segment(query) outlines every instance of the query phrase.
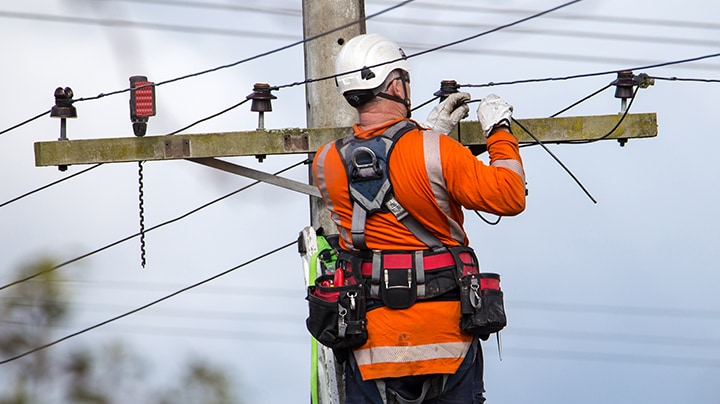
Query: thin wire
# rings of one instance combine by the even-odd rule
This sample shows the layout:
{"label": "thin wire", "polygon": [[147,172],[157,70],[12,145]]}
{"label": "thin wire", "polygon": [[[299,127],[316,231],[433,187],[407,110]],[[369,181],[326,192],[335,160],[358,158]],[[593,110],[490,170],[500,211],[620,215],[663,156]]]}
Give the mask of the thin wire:
{"label": "thin wire", "polygon": [[556,117],[561,114],[582,103],[604,91],[614,85],[611,83],[591,94],[578,101],[567,107],[549,116],[552,118]]}
{"label": "thin wire", "polygon": [[0,131],[0,135],[2,135],[13,130],[25,125],[33,121],[45,116],[50,113],[50,109],[41,113],[18,124],[4,130]]}
{"label": "thin wire", "polygon": [[33,194],[41,191],[77,176],[94,169],[98,167],[104,163],[99,163],[69,176],[45,185],[19,196],[0,204],[0,208],[1,208],[15,202]]}
{"label": "thin wire", "polygon": [[189,125],[168,134],[167,136],[175,135],[196,125],[214,118],[230,111],[244,104],[251,100],[246,98],[246,99],[240,102],[217,113],[207,117],[199,120]]}
{"label": "thin wire", "polygon": [[496,220],[494,222],[487,219],[479,212],[477,210],[473,210],[478,217],[487,224],[492,226],[497,225],[499,224],[502,218],[502,216],[498,216]]}
{"label": "thin wire", "polygon": [[0,365],[6,364],[34,353],[43,350],[80,335],[134,314],[174,297],[180,294],[210,282],[243,267],[276,253],[297,243],[297,239],[263,254],[243,263],[211,277],[186,287],[149,303],[107,320],[43,345],[30,350],[10,358],[0,361]]}
{"label": "thin wire", "polygon": [[597,204],[597,202],[593,196],[589,192],[579,180],[569,169],[545,144],[540,141],[540,139],[533,134],[518,121],[515,118],[511,117],[512,121],[514,122],[530,136],[565,170],[591,200],[593,203]]}
{"label": "thin wire", "polygon": [[[140,233],[136,233],[112,243],[70,260],[64,262],[55,266],[4,285],[0,287],[0,291],[35,278],[86,258],[115,246],[132,239],[140,235]],[[173,223],[183,219],[199,211],[234,195],[262,182],[256,181],[245,186],[207,203],[196,208],[182,215],[175,218],[151,227],[145,230],[146,233]],[[310,160],[306,159],[296,163],[273,174],[277,175],[303,164],[308,164]]]}
{"label": "thin wire", "polygon": [[692,82],[715,83],[720,83],[720,79],[716,79],[694,78],[687,78],[671,77],[649,76],[649,78],[657,80],[674,81]]}
{"label": "thin wire", "polygon": [[439,98],[440,97],[436,96],[432,98],[415,107],[410,110],[413,111],[414,111],[419,109],[431,103]]}
{"label": "thin wire", "polygon": [[607,138],[613,134],[624,120],[628,114],[631,107],[636,97],[637,92],[638,92],[640,88],[638,85],[635,89],[628,105],[621,117],[613,128],[607,133],[599,138],[586,140],[577,140],[565,142],[571,144],[582,144],[593,143]]}
{"label": "thin wire", "polygon": [[706,59],[714,58],[720,56],[720,53],[715,53],[706,55],[690,58],[636,67],[590,73],[579,74],[566,76],[535,79],[526,79],[503,82],[492,82],[481,84],[460,84],[459,87],[488,87],[519,84],[534,83],[553,81],[560,81],[593,77],[612,74],[616,74],[620,71],[631,70],[643,70],[693,62]]}

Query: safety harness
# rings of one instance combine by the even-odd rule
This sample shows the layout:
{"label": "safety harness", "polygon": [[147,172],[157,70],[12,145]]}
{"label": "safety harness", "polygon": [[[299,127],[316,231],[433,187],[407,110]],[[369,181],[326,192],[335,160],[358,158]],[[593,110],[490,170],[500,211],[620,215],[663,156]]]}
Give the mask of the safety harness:
{"label": "safety harness", "polygon": [[[395,198],[389,174],[389,161],[394,147],[399,139],[409,131],[418,128],[413,121],[403,120],[386,129],[382,134],[368,139],[359,139],[352,134],[335,142],[345,168],[348,179],[349,193],[353,207],[350,236],[353,246],[360,251],[341,251],[337,260],[346,272],[366,281],[370,299],[377,299],[390,308],[399,309],[410,307],[418,299],[434,298],[456,289],[455,270],[460,266],[466,265],[473,268],[465,268],[462,272],[478,271],[478,264],[472,249],[462,246],[448,248],[408,212]],[[417,238],[428,246],[428,250],[408,251],[372,251],[367,248],[365,237],[365,227],[368,216],[378,211],[389,212]]]}

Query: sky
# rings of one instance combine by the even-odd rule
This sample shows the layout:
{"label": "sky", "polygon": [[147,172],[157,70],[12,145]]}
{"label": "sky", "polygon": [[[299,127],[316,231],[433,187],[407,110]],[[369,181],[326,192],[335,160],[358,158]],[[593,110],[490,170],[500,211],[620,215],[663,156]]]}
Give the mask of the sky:
{"label": "sky", "polygon": [[[526,212],[490,227],[469,211],[464,224],[484,270],[501,274],[509,325],[502,335],[502,362],[493,339],[484,343],[487,397],[494,403],[720,403],[720,309],[718,261],[720,177],[714,163],[720,141],[715,133],[720,83],[659,78],[720,79],[720,60],[713,58],[632,71],[658,77],[653,86],[639,90],[630,113],[657,113],[658,137],[631,140],[622,148],[615,140],[583,145],[547,145],[598,201],[596,205],[541,147],[522,148],[529,193]],[[0,100],[0,132],[50,109],[55,88],[70,86],[78,99],[128,88],[128,77],[141,74],[159,82],[233,63],[302,39],[301,1],[213,1],[41,0],[32,2],[5,2],[0,8],[3,96]],[[60,352],[122,339],[145,358],[151,378],[170,379],[186,358],[201,357],[227,370],[247,403],[303,402],[309,394],[310,338],[304,326],[307,309],[300,256],[294,245],[145,310],[70,339],[47,350]],[[720,4],[707,0],[682,2],[585,0],[548,15],[438,51],[411,58],[413,104],[430,100],[442,80],[453,79],[462,84],[484,84],[609,72],[717,54]],[[307,196],[260,184],[146,235],[146,268],[141,267],[140,241],[136,238],[59,269],[72,293],[73,316],[67,327],[56,330],[57,339],[112,318],[239,265],[295,240],[309,221]],[[105,165],[0,208],[0,281],[11,282],[17,269],[46,256],[62,263],[136,233],[139,229],[137,163]],[[157,116],[150,118],[147,136],[167,134],[242,101],[257,81],[280,85],[304,80],[301,45],[236,66],[157,87]],[[550,0],[464,1],[418,0],[367,22],[367,29],[395,39],[408,55],[475,35],[561,4]],[[146,228],[168,221],[252,182],[243,178],[184,161],[160,161],[143,165],[144,216]],[[64,173],[53,167],[35,167],[33,143],[58,139],[60,122],[47,116],[0,135],[0,204],[88,167],[73,165]],[[516,119],[548,117],[612,82],[614,73],[575,79],[463,88],[479,99],[493,91],[514,105]],[[67,121],[69,139],[132,137],[127,93],[76,103],[78,118]],[[306,126],[303,86],[280,89],[264,124],[273,129]],[[246,105],[183,132],[204,133],[255,130],[258,118]],[[563,116],[618,115],[620,104],[610,88],[566,112]],[[273,173],[303,160],[304,155],[270,156],[261,163],[251,157],[230,158],[234,162]],[[385,9],[398,1],[366,0],[367,15]],[[307,182],[307,168],[297,167],[283,175]],[[426,106],[413,114],[421,122],[431,110]]]}

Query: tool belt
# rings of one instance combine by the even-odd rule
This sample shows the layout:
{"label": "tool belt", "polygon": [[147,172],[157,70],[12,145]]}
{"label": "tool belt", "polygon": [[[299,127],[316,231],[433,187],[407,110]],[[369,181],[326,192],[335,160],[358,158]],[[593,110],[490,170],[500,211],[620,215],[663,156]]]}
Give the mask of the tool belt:
{"label": "tool belt", "polygon": [[[462,331],[486,340],[491,334],[499,331],[507,325],[499,274],[480,273],[478,261],[472,249],[463,245],[440,250],[339,252],[335,271],[341,271],[344,276],[322,275],[308,288],[309,316],[306,322],[309,331],[320,343],[335,349],[350,348],[363,345],[367,341],[366,311],[384,306],[394,309],[405,309],[419,301],[442,300],[459,300],[461,309],[460,327]],[[345,278],[342,285],[335,285],[332,280]]]}
{"label": "tool belt", "polygon": [[[337,270],[343,270],[348,277],[359,280],[365,284],[366,294],[372,309],[383,305],[393,309],[402,309],[410,307],[418,300],[425,300],[439,298],[449,298],[455,300],[459,299],[457,276],[459,254],[464,253],[474,255],[469,247],[454,247],[438,251],[429,250],[409,251],[387,251],[339,252]],[[477,273],[477,260],[472,264]],[[465,271],[472,271],[468,267]]]}

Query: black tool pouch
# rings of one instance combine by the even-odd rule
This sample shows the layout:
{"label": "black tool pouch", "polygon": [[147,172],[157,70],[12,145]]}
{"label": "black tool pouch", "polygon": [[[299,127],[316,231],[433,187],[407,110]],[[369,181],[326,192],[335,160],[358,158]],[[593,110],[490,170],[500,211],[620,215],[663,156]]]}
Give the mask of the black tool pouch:
{"label": "black tool pouch", "polygon": [[380,286],[380,296],[384,304],[388,307],[394,309],[404,309],[413,305],[417,298],[417,289],[415,279],[415,274],[413,269],[384,269]]}
{"label": "black tool pouch", "polygon": [[493,273],[471,273],[460,278],[461,312],[460,326],[462,331],[470,334],[479,336],[482,340],[487,340],[490,334],[498,332],[508,325],[504,308],[503,293],[500,289],[500,275]]}
{"label": "black tool pouch", "polygon": [[379,297],[382,299],[384,305],[393,309],[404,309],[413,305],[417,299],[417,276],[414,268],[413,259],[413,254],[403,253],[387,253],[389,254],[375,255],[374,260],[380,258],[382,263],[379,267],[379,281],[376,273],[378,269],[374,269],[372,284],[379,283]]}
{"label": "black tool pouch", "polygon": [[307,300],[309,304],[309,316],[306,321],[307,330],[322,344],[334,349],[352,348],[363,345],[367,338],[365,297],[362,284],[355,284],[343,286],[329,286],[333,275],[323,275],[316,280],[315,285],[308,287]]}

